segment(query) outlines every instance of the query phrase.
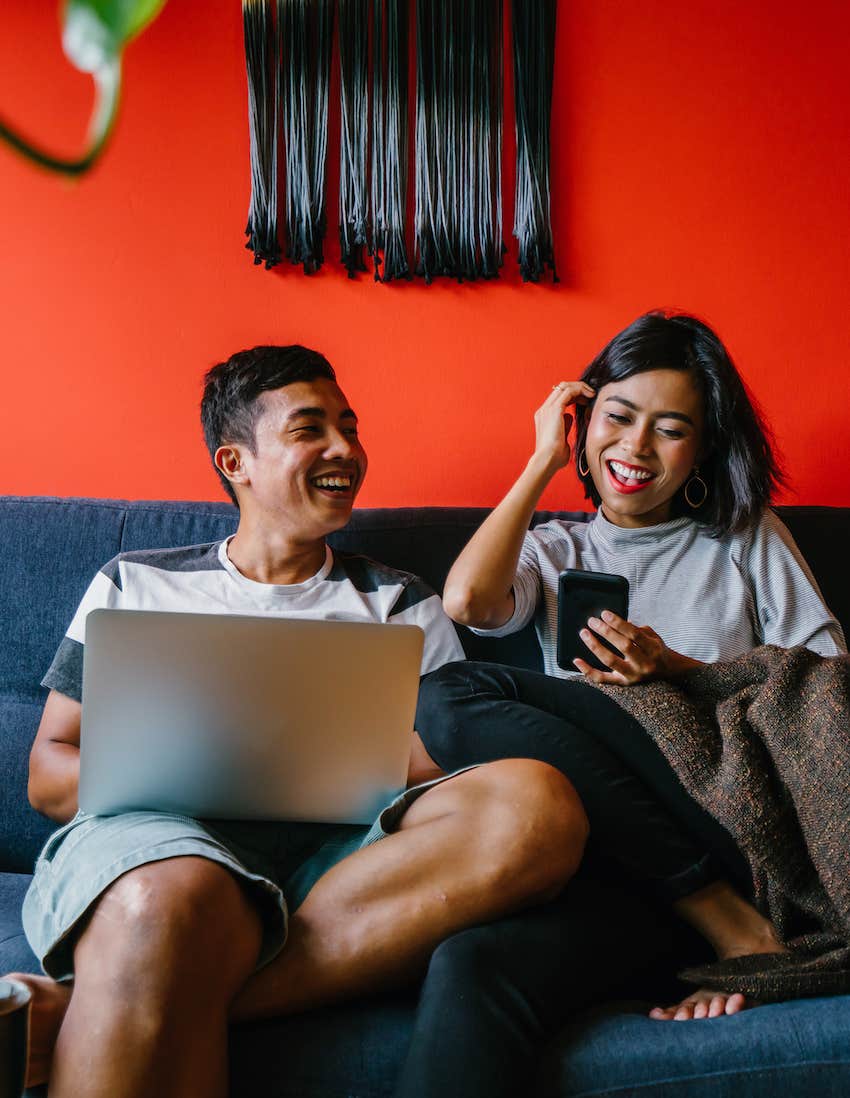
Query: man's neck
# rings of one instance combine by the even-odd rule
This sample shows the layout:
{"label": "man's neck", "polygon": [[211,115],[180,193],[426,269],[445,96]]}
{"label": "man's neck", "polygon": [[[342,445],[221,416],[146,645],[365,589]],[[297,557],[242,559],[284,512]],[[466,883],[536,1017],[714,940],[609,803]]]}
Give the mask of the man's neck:
{"label": "man's neck", "polygon": [[228,544],[227,551],[231,563],[247,578],[260,583],[287,585],[301,583],[311,578],[320,570],[326,559],[326,547],[324,539],[305,542],[298,542],[279,532],[273,534],[263,531],[246,529],[241,522],[238,530]]}

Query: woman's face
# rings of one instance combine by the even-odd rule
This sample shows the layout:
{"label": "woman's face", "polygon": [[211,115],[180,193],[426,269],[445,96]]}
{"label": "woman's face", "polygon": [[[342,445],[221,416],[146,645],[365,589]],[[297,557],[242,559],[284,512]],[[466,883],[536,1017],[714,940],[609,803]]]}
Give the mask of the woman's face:
{"label": "woman's face", "polygon": [[654,369],[602,386],[597,395],[586,434],[586,462],[601,500],[601,508],[610,522],[622,527],[641,527],[655,525],[669,519],[672,499],[691,473],[701,454],[703,431],[703,402],[688,370]]}

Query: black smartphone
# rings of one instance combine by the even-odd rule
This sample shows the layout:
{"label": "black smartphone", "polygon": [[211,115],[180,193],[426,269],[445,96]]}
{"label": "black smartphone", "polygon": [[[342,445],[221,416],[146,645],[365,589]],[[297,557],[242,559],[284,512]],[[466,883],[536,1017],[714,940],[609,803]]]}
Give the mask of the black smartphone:
{"label": "black smartphone", "polygon": [[[586,627],[590,616],[600,617],[603,610],[611,611],[628,620],[629,590],[628,580],[622,575],[567,569],[559,574],[558,608],[557,661],[562,670],[577,671],[572,660],[579,658],[585,660],[590,666],[603,671],[608,670],[583,642],[579,634],[580,630]],[[603,645],[618,655],[622,654],[604,638],[596,634]]]}

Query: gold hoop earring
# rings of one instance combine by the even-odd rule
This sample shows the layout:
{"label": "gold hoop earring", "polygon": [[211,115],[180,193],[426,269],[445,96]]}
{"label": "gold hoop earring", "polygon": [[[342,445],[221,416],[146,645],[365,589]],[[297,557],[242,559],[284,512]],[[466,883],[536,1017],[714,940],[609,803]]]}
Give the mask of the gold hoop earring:
{"label": "gold hoop earring", "polygon": [[[589,468],[586,463],[586,450],[583,448],[578,457],[577,466],[580,476],[584,478],[589,475]],[[584,460],[584,468],[581,467]]]}
{"label": "gold hoop earring", "polygon": [[[684,497],[689,506],[695,510],[701,508],[705,503],[708,497],[709,492],[707,484],[700,475],[698,466],[695,466],[691,477],[685,485],[684,493]],[[702,487],[702,497],[698,502],[694,502],[690,497],[689,492],[692,485],[697,481]]]}

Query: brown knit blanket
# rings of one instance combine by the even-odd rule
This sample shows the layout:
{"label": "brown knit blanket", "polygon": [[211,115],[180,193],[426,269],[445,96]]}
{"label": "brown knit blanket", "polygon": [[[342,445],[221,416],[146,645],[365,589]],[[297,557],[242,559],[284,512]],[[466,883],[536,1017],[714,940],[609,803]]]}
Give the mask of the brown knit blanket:
{"label": "brown knit blanket", "polygon": [[703,986],[739,992],[763,1001],[850,992],[850,656],[820,657],[801,646],[788,650],[766,645],[733,662],[708,665],[690,672],[675,683],[653,682],[627,687],[599,687],[648,730],[690,795],[728,830],[749,862],[755,884],[755,906],[773,922],[790,953],[752,955],[686,971],[682,977]]}

